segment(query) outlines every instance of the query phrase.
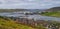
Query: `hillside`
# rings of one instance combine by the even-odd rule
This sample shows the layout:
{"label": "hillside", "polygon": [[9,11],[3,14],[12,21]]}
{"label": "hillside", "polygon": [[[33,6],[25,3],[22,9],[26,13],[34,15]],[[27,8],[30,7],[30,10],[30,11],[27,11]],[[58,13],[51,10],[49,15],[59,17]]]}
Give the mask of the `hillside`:
{"label": "hillside", "polygon": [[9,18],[5,19],[0,17],[0,29],[35,29],[26,25],[19,24],[14,21],[10,20]]}
{"label": "hillside", "polygon": [[55,7],[51,8],[44,11],[60,11],[60,7]]}
{"label": "hillside", "polygon": [[26,11],[26,9],[0,9],[0,12],[15,12],[22,11]]}
{"label": "hillside", "polygon": [[[55,21],[50,21],[38,20],[36,22],[38,25],[34,27],[30,26],[27,24],[25,25],[12,20],[11,19],[7,17],[8,18],[4,17],[1,17],[0,15],[0,29],[50,29],[45,27],[47,27],[47,25],[51,25],[51,27],[53,23],[55,28],[57,25],[58,27],[56,28],[60,27],[60,23]],[[33,22],[30,24],[35,24]],[[31,20],[28,22],[32,21],[34,20]],[[41,26],[41,24],[42,24],[42,25]]]}
{"label": "hillside", "polygon": [[44,11],[46,12],[42,12],[41,15],[50,16],[56,17],[60,17],[60,7],[53,7],[55,8],[51,8]]}

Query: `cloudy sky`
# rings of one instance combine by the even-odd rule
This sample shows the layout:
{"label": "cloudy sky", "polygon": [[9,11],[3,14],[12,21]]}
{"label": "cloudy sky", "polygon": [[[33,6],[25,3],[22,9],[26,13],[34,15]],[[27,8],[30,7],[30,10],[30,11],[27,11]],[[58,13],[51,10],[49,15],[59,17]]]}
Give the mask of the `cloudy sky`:
{"label": "cloudy sky", "polygon": [[18,8],[21,9],[19,8],[30,9],[44,9],[53,7],[60,6],[60,0],[0,0],[0,8],[5,8],[3,9],[9,8],[9,9],[11,8],[16,9],[14,8]]}

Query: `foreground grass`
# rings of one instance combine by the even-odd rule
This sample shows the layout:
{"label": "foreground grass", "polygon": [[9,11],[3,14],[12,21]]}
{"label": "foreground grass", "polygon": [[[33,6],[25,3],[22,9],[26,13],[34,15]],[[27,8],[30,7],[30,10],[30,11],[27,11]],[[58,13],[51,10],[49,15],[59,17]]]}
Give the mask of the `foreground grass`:
{"label": "foreground grass", "polygon": [[33,27],[27,25],[23,25],[15,21],[14,21],[7,17],[4,17],[0,16],[0,29],[46,29],[44,26],[40,25]]}
{"label": "foreground grass", "polygon": [[6,20],[2,18],[0,18],[0,29],[34,29],[34,28],[24,25],[19,24],[14,21],[10,20],[11,19]]}
{"label": "foreground grass", "polygon": [[[39,24],[34,28],[27,25],[23,25],[12,20],[10,18],[0,17],[0,29],[49,29],[44,26],[42,25],[44,24]],[[50,25],[54,24],[54,26],[59,26],[60,28],[60,23],[53,21],[52,22],[51,20]]]}

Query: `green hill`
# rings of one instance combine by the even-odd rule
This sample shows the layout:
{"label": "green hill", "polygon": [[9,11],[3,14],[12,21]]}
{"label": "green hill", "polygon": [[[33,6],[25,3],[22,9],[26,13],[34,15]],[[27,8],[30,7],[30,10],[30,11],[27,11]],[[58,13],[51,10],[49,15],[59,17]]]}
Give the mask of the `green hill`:
{"label": "green hill", "polygon": [[60,17],[60,12],[42,12],[41,15],[48,16],[59,17]]}
{"label": "green hill", "polygon": [[51,8],[44,11],[47,11],[53,12],[60,11],[60,7],[55,7]]}
{"label": "green hill", "polygon": [[41,13],[41,15],[49,16],[60,17],[60,7],[54,7],[49,9],[48,9]]}
{"label": "green hill", "polygon": [[0,29],[35,29],[31,27],[26,25],[19,24],[12,20],[11,21],[8,17],[7,19],[3,18],[0,17]]}

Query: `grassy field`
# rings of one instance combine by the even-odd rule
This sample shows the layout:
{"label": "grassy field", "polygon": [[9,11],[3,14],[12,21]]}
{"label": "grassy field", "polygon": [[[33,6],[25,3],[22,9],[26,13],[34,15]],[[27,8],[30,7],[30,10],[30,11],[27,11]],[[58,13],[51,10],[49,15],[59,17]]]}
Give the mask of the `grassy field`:
{"label": "grassy field", "polygon": [[33,27],[26,25],[24,25],[12,20],[9,18],[1,17],[0,15],[0,29],[47,29],[43,26],[41,25],[35,26],[37,27]]}
{"label": "grassy field", "polygon": [[60,12],[42,12],[41,15],[48,16],[59,17],[60,17]]}
{"label": "grassy field", "polygon": [[35,29],[31,27],[26,25],[19,24],[14,21],[11,20],[7,18],[7,20],[3,18],[0,18],[0,29]]}

